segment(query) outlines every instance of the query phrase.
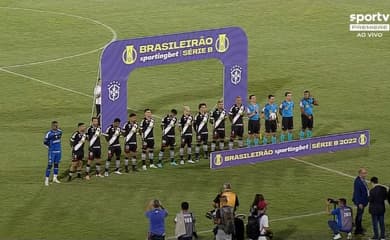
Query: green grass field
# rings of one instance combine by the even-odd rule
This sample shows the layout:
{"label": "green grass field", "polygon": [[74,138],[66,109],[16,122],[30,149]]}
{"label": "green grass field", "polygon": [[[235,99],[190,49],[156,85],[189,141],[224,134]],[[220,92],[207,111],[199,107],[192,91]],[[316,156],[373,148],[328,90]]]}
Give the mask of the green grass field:
{"label": "green grass field", "polygon": [[[330,217],[323,214],[325,199],[329,197],[345,197],[351,202],[352,178],[289,159],[214,171],[208,168],[209,164],[205,159],[196,165],[155,170],[88,181],[77,181],[44,187],[43,183],[47,157],[46,149],[42,145],[43,134],[48,130],[53,119],[58,120],[63,131],[63,158],[59,170],[65,173],[70,163],[70,149],[67,143],[78,122],[89,122],[93,92],[101,48],[113,38],[113,33],[99,22],[111,27],[121,39],[231,26],[239,26],[246,30],[249,40],[249,92],[257,95],[262,106],[271,92],[281,101],[286,90],[292,90],[297,105],[304,89],[310,89],[321,105],[315,110],[315,135],[365,129],[371,129],[372,142],[369,148],[300,158],[305,161],[354,176],[360,166],[367,166],[370,176],[378,176],[382,183],[390,184],[389,140],[390,112],[388,107],[390,87],[390,36],[387,31],[382,38],[358,38],[355,33],[349,31],[349,15],[353,13],[390,13],[390,2],[385,0],[367,2],[362,0],[334,1],[319,1],[299,0],[289,1],[235,0],[190,1],[184,0],[158,1],[154,0],[134,1],[117,0],[113,1],[64,1],[0,0],[0,7],[0,115],[0,203],[0,239],[145,239],[148,224],[143,212],[149,199],[159,198],[171,214],[167,222],[167,236],[174,236],[173,218],[183,200],[189,201],[192,210],[198,218],[198,228],[201,239],[212,239],[212,234],[204,231],[212,229],[212,222],[204,217],[222,183],[231,182],[240,199],[239,212],[246,213],[255,193],[263,193],[270,203],[268,211],[276,239],[331,239],[326,222]],[[140,69],[132,74],[129,81],[129,108],[140,114],[145,107],[152,108],[155,114],[161,116],[173,107],[180,109],[186,103],[194,109],[200,101],[212,106],[222,94],[222,65],[214,60],[202,61]],[[366,211],[364,225],[371,237],[370,217]],[[390,228],[390,214],[386,213],[387,233]],[[161,132],[156,130],[157,140]]]}

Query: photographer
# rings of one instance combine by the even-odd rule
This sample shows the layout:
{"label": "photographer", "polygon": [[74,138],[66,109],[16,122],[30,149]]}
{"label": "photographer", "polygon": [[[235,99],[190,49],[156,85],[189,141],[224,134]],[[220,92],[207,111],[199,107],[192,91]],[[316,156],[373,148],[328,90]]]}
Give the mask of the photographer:
{"label": "photographer", "polygon": [[165,238],[165,219],[168,215],[168,213],[163,207],[160,201],[158,200],[152,200],[149,204],[145,213],[145,215],[149,220],[149,224],[148,240],[164,240]]}
{"label": "photographer", "polygon": [[217,210],[216,212],[215,223],[217,225],[215,239],[218,240],[232,240],[235,233],[234,216],[234,212],[232,207],[228,205],[227,197],[225,196],[221,196],[219,200],[219,204],[220,206]]}
{"label": "photographer", "polygon": [[[351,239],[352,235],[351,233],[352,231],[353,218],[352,213],[352,209],[348,206],[346,204],[346,199],[342,198],[341,198],[336,201],[332,199],[328,199],[326,202],[326,212],[331,215],[335,216],[334,220],[330,220],[329,219],[328,224],[332,231],[333,231],[334,235],[333,239],[335,240],[343,238],[342,237],[340,233],[340,232],[344,232],[348,233],[348,235],[347,239]],[[332,210],[329,208],[332,203],[334,205],[334,209]],[[337,203],[338,207],[336,208]]]}
{"label": "photographer", "polygon": [[224,196],[225,198],[226,196],[227,201],[226,205],[232,207],[234,210],[235,213],[237,207],[239,206],[239,202],[237,194],[232,191],[231,184],[229,183],[225,183],[223,186],[221,193],[218,194],[214,200],[213,203],[214,208],[218,208],[222,206],[220,203],[220,198]]}
{"label": "photographer", "polygon": [[181,212],[177,214],[174,220],[175,224],[175,235],[178,240],[192,240],[194,236],[196,240],[197,239],[198,239],[195,228],[195,218],[192,212],[189,211],[189,203],[187,202],[182,202],[181,205]]}

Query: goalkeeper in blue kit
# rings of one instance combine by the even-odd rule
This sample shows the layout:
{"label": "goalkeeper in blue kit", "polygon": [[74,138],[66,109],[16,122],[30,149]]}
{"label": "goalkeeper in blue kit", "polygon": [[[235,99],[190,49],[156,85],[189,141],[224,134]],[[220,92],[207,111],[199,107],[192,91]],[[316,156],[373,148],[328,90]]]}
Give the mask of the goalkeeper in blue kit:
{"label": "goalkeeper in blue kit", "polygon": [[52,121],[51,126],[51,130],[49,130],[46,134],[44,138],[43,144],[48,148],[48,163],[46,171],[45,183],[44,181],[45,186],[49,186],[49,180],[51,169],[54,166],[53,182],[56,183],[60,183],[60,182],[57,177],[58,177],[59,164],[61,160],[61,143],[62,131],[59,129],[57,121]]}

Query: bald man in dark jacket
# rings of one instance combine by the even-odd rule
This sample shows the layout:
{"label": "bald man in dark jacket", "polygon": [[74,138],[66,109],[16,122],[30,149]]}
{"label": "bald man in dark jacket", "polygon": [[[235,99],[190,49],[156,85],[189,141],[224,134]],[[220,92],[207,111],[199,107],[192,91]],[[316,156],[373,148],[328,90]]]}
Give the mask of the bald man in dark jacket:
{"label": "bald man in dark jacket", "polygon": [[366,181],[367,171],[365,168],[360,168],[358,172],[359,175],[355,178],[354,184],[354,188],[352,201],[356,205],[357,209],[355,221],[355,234],[363,234],[365,230],[363,229],[362,225],[362,221],[365,207],[367,206],[368,202],[368,190],[369,192],[368,186]]}

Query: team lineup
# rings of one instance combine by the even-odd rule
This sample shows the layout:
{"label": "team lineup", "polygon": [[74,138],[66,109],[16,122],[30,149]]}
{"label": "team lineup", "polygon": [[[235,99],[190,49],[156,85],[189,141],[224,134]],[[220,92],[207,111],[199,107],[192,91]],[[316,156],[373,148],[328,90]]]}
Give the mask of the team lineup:
{"label": "team lineup", "polygon": [[[70,182],[76,173],[77,178],[82,178],[82,173],[84,154],[84,147],[88,142],[88,159],[85,166],[85,179],[89,180],[91,176],[91,164],[95,161],[96,177],[109,177],[111,161],[115,156],[115,169],[113,173],[121,175],[121,155],[123,149],[125,157],[124,162],[125,172],[129,172],[131,163],[131,170],[137,173],[137,136],[141,137],[142,147],[141,158],[143,171],[147,170],[147,159],[150,168],[162,168],[165,151],[169,149],[169,164],[173,166],[197,163],[200,159],[202,149],[203,159],[209,159],[209,131],[208,124],[212,125],[212,140],[210,146],[210,151],[225,150],[226,120],[230,120],[231,126],[230,137],[228,141],[228,149],[230,150],[236,147],[240,148],[244,147],[244,117],[248,117],[248,137],[246,141],[246,148],[261,144],[278,143],[276,133],[279,125],[281,125],[281,132],[279,138],[279,142],[294,140],[293,132],[294,126],[293,119],[294,105],[291,92],[285,92],[285,99],[278,106],[275,102],[275,95],[268,95],[268,101],[262,109],[257,102],[255,95],[250,95],[248,107],[243,105],[241,96],[237,96],[233,105],[228,111],[225,110],[223,101],[219,100],[213,110],[208,111],[206,103],[199,103],[198,112],[194,117],[189,106],[184,106],[182,115],[179,119],[177,109],[173,109],[161,120],[161,145],[156,165],[154,159],[154,152],[155,146],[154,129],[156,125],[151,109],[145,109],[142,121],[138,123],[136,113],[131,113],[128,117],[128,121],[122,125],[119,118],[114,119],[113,123],[103,132],[99,123],[99,117],[92,117],[91,125],[87,128],[84,123],[78,123],[78,129],[71,135],[70,144],[72,151],[72,161],[68,176]],[[51,130],[45,135],[44,144],[48,149],[48,163],[46,171],[45,183],[48,187],[51,169],[53,168],[53,183],[61,183],[58,179],[59,165],[61,158],[61,142],[62,132],[57,121],[53,121]],[[306,90],[299,104],[301,115],[302,128],[299,133],[299,139],[311,138],[314,120],[313,115],[313,107],[318,104],[317,100]],[[107,140],[108,152],[103,171],[102,166],[102,136]],[[180,134],[179,162],[175,161],[176,127]],[[260,119],[264,119],[265,133],[263,137],[260,133]],[[193,136],[195,136],[195,155],[192,154],[192,148]],[[123,148],[120,142],[122,136],[124,140]]]}

